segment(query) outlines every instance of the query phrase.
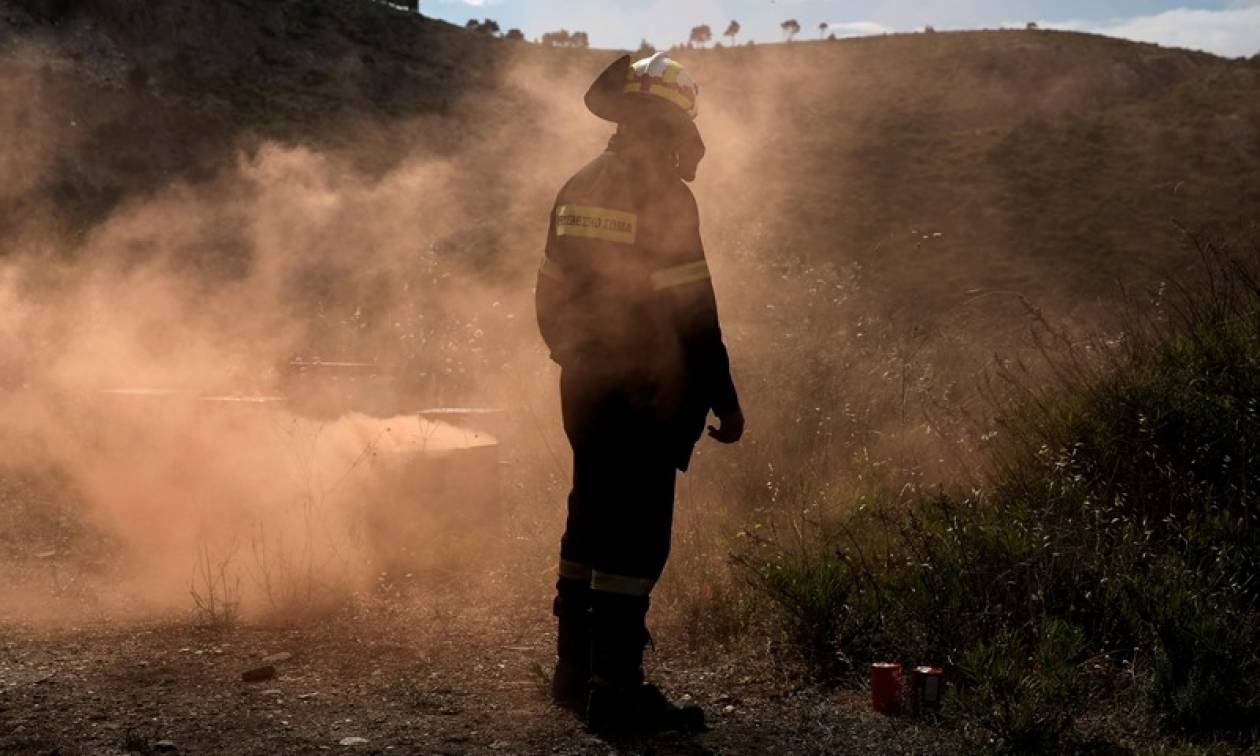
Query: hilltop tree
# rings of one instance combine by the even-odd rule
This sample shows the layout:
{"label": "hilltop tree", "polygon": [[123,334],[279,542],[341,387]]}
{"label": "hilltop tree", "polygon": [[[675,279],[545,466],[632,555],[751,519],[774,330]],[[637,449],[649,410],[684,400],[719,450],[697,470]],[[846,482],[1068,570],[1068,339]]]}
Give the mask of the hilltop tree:
{"label": "hilltop tree", "polygon": [[479,28],[480,22],[476,19],[469,19],[465,26],[466,30],[475,31]]}
{"label": "hilltop tree", "polygon": [[821,22],[819,25],[820,38],[826,37],[829,27],[828,22]]}
{"label": "hilltop tree", "polygon": [[548,47],[566,47],[570,45],[571,34],[566,30],[562,29],[556,32],[552,32],[544,33],[541,39],[542,45]]}
{"label": "hilltop tree", "polygon": [[587,33],[579,31],[571,33],[562,29],[556,32],[551,32],[543,34],[541,41],[542,45],[548,47],[562,47],[585,48],[589,47],[589,37]]}
{"label": "hilltop tree", "polygon": [[525,37],[522,31],[518,28],[512,28],[505,34],[505,39],[513,41],[524,41]]}
{"label": "hilltop tree", "polygon": [[741,26],[738,21],[732,19],[723,35],[729,39],[732,46],[735,44],[735,37],[741,32]]}
{"label": "hilltop tree", "polygon": [[639,47],[635,53],[636,59],[640,59],[650,57],[658,51],[655,46],[651,44],[648,40],[642,39]]}
{"label": "hilltop tree", "polygon": [[419,0],[404,0],[404,4],[407,9],[410,13],[418,13],[420,4]]}
{"label": "hilltop tree", "polygon": [[498,22],[491,19],[486,19],[478,25],[477,30],[480,33],[490,35],[497,35],[501,30]]}
{"label": "hilltop tree", "polygon": [[790,43],[793,40],[794,36],[800,32],[801,27],[798,21],[794,19],[790,19],[785,21],[781,24],[781,28],[784,32],[786,41]]}
{"label": "hilltop tree", "polygon": [[691,29],[689,40],[689,44],[698,44],[702,47],[712,39],[712,35],[711,28],[707,25],[700,25]]}

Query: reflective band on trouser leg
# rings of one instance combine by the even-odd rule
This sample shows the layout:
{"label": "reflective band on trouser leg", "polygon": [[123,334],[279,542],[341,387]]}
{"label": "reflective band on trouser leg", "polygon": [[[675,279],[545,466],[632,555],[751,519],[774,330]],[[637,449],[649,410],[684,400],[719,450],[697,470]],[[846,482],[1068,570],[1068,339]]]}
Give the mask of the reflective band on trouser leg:
{"label": "reflective band on trouser leg", "polygon": [[569,560],[561,559],[559,563],[559,577],[566,579],[585,581],[591,580],[593,571],[590,566]]}
{"label": "reflective band on trouser leg", "polygon": [[654,290],[658,291],[695,282],[706,280],[710,279],[710,272],[706,261],[700,260],[693,262],[659,270],[651,275],[651,282]]}
{"label": "reflective band on trouser leg", "polygon": [[629,596],[640,597],[648,596],[655,584],[654,580],[594,571],[591,577],[591,586],[592,590]]}

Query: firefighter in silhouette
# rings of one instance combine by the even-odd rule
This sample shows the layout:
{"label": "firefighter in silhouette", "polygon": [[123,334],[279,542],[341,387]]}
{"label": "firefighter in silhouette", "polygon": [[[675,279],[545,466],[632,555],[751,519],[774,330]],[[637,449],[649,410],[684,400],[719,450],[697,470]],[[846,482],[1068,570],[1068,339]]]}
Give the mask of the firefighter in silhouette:
{"label": "firefighter in silhouette", "polygon": [[696,706],[677,706],[644,680],[642,660],[649,637],[645,622],[651,592],[665,565],[670,547],[676,470],[685,470],[711,410],[719,420],[708,434],[725,445],[740,440],[744,424],[721,335],[715,298],[699,232],[697,205],[688,186],[706,149],[694,122],[698,88],[682,66],[660,53],[634,63],[627,55],[605,70],[585,97],[592,113],[618,126],[606,151],[569,180],[557,197],[537,286],[537,313],[541,333],[561,371],[561,401],[564,427],[573,451],[574,469],[554,607],[558,622],[558,662],[553,682],[554,701],[584,716],[591,730],[610,735],[704,728],[703,712]]}

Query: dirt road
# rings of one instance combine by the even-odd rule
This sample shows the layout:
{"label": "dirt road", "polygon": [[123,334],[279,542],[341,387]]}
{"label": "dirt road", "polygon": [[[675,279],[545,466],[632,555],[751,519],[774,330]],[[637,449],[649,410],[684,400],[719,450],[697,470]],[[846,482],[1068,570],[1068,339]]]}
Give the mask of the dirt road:
{"label": "dirt road", "polygon": [[[222,633],[194,627],[186,621],[134,624],[106,622],[52,630],[0,626],[0,752],[42,754],[184,753],[301,754],[323,751],[443,754],[502,753],[574,754],[640,753],[663,754],[755,753],[759,754],[936,753],[949,730],[906,720],[884,719],[866,712],[858,694],[824,691],[789,681],[762,656],[750,651],[699,656],[659,651],[650,655],[650,673],[675,695],[688,695],[708,710],[712,731],[695,737],[666,736],[648,741],[606,742],[589,736],[575,720],[548,704],[544,691],[554,635],[544,607],[435,607],[414,603],[361,611],[301,629],[244,627]],[[275,677],[250,684],[241,680],[242,671],[269,665],[276,669]]]}

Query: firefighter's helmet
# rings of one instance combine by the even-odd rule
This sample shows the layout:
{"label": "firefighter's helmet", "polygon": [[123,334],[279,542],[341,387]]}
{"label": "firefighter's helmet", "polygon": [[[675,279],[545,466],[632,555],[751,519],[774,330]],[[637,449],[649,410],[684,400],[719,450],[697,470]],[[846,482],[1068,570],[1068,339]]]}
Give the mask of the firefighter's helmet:
{"label": "firefighter's helmet", "polygon": [[590,88],[585,99],[587,107],[600,118],[620,124],[659,118],[676,121],[681,117],[689,121],[696,118],[699,87],[682,65],[661,51],[649,57],[632,63],[630,55],[621,57],[605,70]]}

